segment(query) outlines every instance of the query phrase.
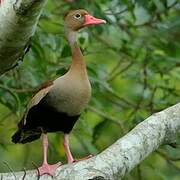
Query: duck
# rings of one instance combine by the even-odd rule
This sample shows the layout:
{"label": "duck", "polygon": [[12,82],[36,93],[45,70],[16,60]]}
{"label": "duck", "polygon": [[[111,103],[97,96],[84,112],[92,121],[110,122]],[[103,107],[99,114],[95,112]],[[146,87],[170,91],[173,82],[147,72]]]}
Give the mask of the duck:
{"label": "duck", "polygon": [[91,87],[87,72],[86,63],[80,48],[77,42],[77,34],[79,30],[88,26],[94,25],[105,24],[106,22],[105,20],[97,18],[93,16],[87,11],[83,9],[69,11],[65,16],[64,21],[64,25],[65,35],[69,44],[71,50],[72,56],[72,61],[70,67],[66,73],[62,76],[58,78],[43,85],[37,93],[33,96],[28,105],[22,118],[18,124],[17,130],[12,137],[12,142],[15,143],[25,144],[37,140],[42,136],[43,146],[43,161],[42,165],[38,169],[38,175],[41,176],[44,174],[47,174],[53,176],[56,170],[61,164],[61,162],[54,164],[48,164],[48,133],[63,132],[64,134],[64,148],[68,163],[76,162],[71,152],[69,145],[69,135],[84,109],[88,103],[91,97]]}

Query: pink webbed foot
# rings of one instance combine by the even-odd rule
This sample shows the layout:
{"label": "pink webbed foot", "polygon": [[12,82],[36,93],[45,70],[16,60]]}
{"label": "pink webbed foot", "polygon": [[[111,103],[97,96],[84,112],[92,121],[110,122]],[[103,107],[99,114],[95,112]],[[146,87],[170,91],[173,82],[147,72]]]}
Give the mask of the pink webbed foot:
{"label": "pink webbed foot", "polygon": [[45,163],[40,167],[38,169],[38,176],[43,176],[41,175],[47,174],[51,176],[54,176],[56,170],[61,164],[61,162],[59,162],[59,163],[51,165],[50,165],[46,163]]}
{"label": "pink webbed foot", "polygon": [[44,158],[42,166],[38,168],[38,176],[43,176],[41,175],[47,174],[51,176],[53,176],[56,170],[61,164],[61,162],[56,163],[58,164],[49,165],[47,161],[48,147],[48,138],[46,134],[43,134],[43,146]]}

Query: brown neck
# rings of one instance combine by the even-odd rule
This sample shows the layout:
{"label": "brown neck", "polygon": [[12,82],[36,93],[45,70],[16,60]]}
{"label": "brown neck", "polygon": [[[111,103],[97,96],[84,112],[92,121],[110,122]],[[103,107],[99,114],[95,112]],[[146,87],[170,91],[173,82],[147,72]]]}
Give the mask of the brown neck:
{"label": "brown neck", "polygon": [[76,42],[72,45],[71,44],[72,59],[72,63],[70,69],[76,69],[78,71],[82,71],[86,70],[86,64],[84,60],[83,55],[80,48]]}
{"label": "brown neck", "polygon": [[72,54],[72,63],[68,72],[69,74],[73,73],[74,76],[76,74],[81,76],[82,78],[84,75],[85,79],[87,77],[86,64],[84,60],[83,55],[80,48],[77,43],[76,40],[76,32],[72,31],[71,31],[67,28],[65,30],[66,35],[70,45]]}

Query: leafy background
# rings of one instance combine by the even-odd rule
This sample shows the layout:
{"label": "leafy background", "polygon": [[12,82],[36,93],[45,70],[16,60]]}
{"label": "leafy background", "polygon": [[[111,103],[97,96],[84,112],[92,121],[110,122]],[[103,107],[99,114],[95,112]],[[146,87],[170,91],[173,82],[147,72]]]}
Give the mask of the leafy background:
{"label": "leafy background", "polygon": [[[110,1],[106,0],[82,1],[69,0],[65,1],[54,0],[47,3],[41,17],[35,34],[32,41],[32,46],[30,50],[18,67],[2,76],[0,82],[0,172],[6,172],[10,171],[9,166],[15,171],[24,169],[33,169],[35,164],[40,166],[42,158],[41,140],[25,145],[14,145],[11,141],[11,136],[16,129],[17,123],[24,112],[25,108],[33,93],[39,85],[45,81],[58,77],[66,72],[71,62],[71,53],[67,42],[64,36],[63,21],[63,16],[68,9],[85,8],[95,16],[106,19],[108,23],[106,25],[96,26],[84,29],[79,34],[78,41],[84,53],[88,68],[89,75],[93,89],[93,95],[90,103],[73,130],[70,138],[72,151],[77,158],[91,153],[96,155],[130,130],[137,124],[152,114],[179,102],[180,82],[180,4],[175,0],[114,0]],[[180,177],[180,151],[179,147],[175,149],[169,146],[165,146],[161,147],[147,158],[143,162],[124,178],[126,180],[149,180],[153,179],[160,180],[178,180]],[[56,162],[60,160],[66,162],[65,156],[62,144],[63,140],[63,135],[59,133],[49,134],[50,141],[49,158],[50,163]]]}

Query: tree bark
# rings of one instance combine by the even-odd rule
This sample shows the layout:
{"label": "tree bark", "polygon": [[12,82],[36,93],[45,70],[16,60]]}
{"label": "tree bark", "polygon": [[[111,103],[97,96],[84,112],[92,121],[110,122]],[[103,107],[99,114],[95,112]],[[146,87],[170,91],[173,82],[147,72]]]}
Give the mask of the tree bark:
{"label": "tree bark", "polygon": [[[129,172],[151,153],[157,149],[161,145],[170,144],[175,143],[177,135],[180,135],[180,103],[179,103],[167,109],[153,115],[148,118],[139,124],[127,134],[101,153],[87,160],[82,161],[68,165],[64,165],[59,167],[53,179],[71,180],[88,180],[92,179],[107,180],[112,180],[121,179],[125,174]],[[37,175],[36,170],[32,171],[22,172],[10,173],[5,173],[1,174],[3,179],[8,180],[17,178],[18,180],[23,178],[24,175],[25,180],[36,179]],[[45,175],[40,178],[42,180],[48,180],[52,179],[49,175]]]}
{"label": "tree bark", "polygon": [[42,10],[46,0],[1,0],[0,3],[0,75],[11,69],[17,65],[18,61],[19,60],[23,59],[24,55],[28,49],[29,43],[30,40],[35,31],[36,26]]}

